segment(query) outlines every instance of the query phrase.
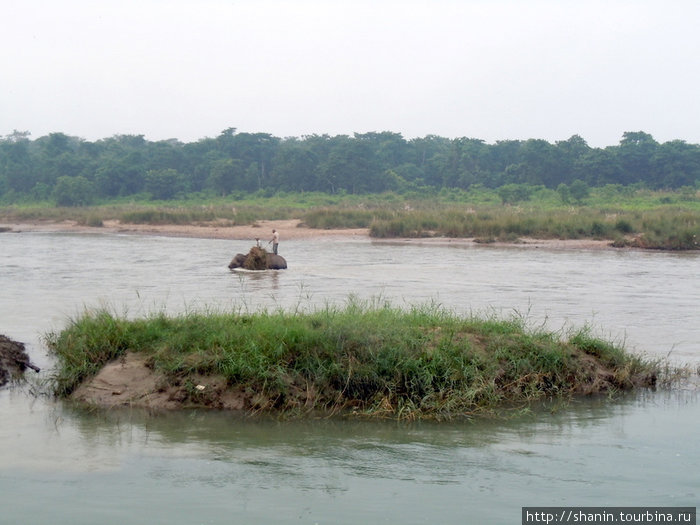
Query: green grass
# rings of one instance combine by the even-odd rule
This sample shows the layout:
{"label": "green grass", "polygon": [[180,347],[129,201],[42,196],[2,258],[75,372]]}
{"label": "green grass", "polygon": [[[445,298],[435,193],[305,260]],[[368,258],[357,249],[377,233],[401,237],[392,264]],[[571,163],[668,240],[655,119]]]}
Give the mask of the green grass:
{"label": "green grass", "polygon": [[453,207],[444,209],[396,211],[392,217],[372,219],[369,235],[379,238],[410,237],[433,237],[474,238],[504,241],[511,241],[524,237],[546,239],[592,239],[609,240],[619,246],[633,246],[642,248],[679,250],[700,248],[700,213],[676,208],[667,208],[644,211],[613,211],[587,208],[555,209],[546,210],[521,208],[520,207],[467,209]]}
{"label": "green grass", "polygon": [[496,190],[478,187],[469,191],[455,190],[406,194],[334,195],[319,193],[281,193],[270,196],[261,193],[223,198],[198,197],[180,201],[157,202],[147,201],[117,201],[84,208],[58,208],[45,203],[0,207],[0,221],[14,222],[44,220],[74,220],[82,224],[98,226],[109,220],[118,220],[125,223],[168,224],[213,224],[220,226],[251,224],[261,220],[299,219],[307,226],[320,229],[369,228],[371,236],[379,238],[412,237],[432,237],[475,238],[481,241],[513,241],[523,237],[608,240],[616,246],[630,246],[651,249],[686,250],[700,248],[700,199],[695,191],[661,192],[617,186],[592,188],[590,196],[580,203],[564,204],[555,191],[537,186],[528,200],[509,205],[502,204]]}
{"label": "green grass", "polygon": [[229,388],[246,395],[246,410],[288,414],[317,413],[338,413],[377,417],[442,419],[490,412],[507,405],[526,403],[549,396],[566,397],[574,394],[612,391],[655,384],[660,366],[629,354],[616,345],[591,337],[587,330],[578,331],[565,340],[552,333],[527,330],[520,318],[508,319],[461,317],[432,305],[400,309],[379,302],[365,303],[350,299],[344,307],[327,306],[310,312],[196,313],[173,317],[157,314],[143,319],[129,320],[103,310],[86,312],[58,333],[47,334],[48,345],[59,361],[53,380],[53,393],[64,398],[109,362],[134,351],[145,355],[149,364],[170,385],[187,385],[184,403],[203,404],[191,387],[206,376],[222,376]]}

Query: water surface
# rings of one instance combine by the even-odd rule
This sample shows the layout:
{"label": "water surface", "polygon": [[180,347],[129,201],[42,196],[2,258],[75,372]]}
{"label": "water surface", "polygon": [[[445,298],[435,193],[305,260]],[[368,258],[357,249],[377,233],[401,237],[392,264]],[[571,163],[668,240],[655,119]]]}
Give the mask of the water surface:
{"label": "water surface", "polygon": [[[69,404],[32,396],[22,390],[0,391],[0,523],[113,524],[148,523],[518,523],[521,505],[697,505],[700,465],[696,442],[700,429],[698,393],[690,388],[671,392],[643,392],[614,400],[603,398],[577,400],[570,405],[547,404],[509,420],[479,420],[437,424],[323,420],[298,422],[243,419],[219,412],[187,411],[154,416],[137,411],[86,412]],[[24,234],[0,235],[0,332],[26,343],[33,360],[49,371],[53,363],[42,343],[43,333],[60,328],[84,309],[102,305],[130,316],[204,309],[307,308],[346,301],[349,295],[387,299],[398,306],[434,301],[458,312],[524,316],[533,327],[543,325],[562,332],[589,324],[601,334],[623,342],[634,351],[700,364],[700,291],[698,255],[619,251],[580,251],[384,243],[364,239],[287,241],[279,246],[289,265],[288,271],[238,276],[225,268],[232,255],[250,248],[245,242],[118,235]]]}

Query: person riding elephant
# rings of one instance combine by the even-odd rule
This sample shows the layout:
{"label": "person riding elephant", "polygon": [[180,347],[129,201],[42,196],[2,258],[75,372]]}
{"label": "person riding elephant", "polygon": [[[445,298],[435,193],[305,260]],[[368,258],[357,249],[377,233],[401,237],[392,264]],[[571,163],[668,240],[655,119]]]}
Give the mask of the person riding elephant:
{"label": "person riding elephant", "polygon": [[260,270],[273,269],[278,270],[287,268],[287,263],[283,256],[267,252],[263,249],[256,247],[252,247],[248,254],[237,253],[228,265],[229,269],[242,268],[253,270]]}
{"label": "person riding elephant", "polygon": [[272,242],[273,252],[274,255],[278,255],[279,237],[279,233],[275,230],[277,229],[273,229],[272,232],[272,238],[270,241],[271,244]]}

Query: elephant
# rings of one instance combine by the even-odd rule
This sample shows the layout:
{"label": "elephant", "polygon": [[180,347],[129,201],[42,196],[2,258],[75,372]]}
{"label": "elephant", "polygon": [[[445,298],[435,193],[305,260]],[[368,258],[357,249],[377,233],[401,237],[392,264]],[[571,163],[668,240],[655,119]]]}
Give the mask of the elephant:
{"label": "elephant", "polygon": [[285,259],[281,256],[277,254],[273,254],[267,253],[267,265],[268,269],[272,269],[276,270],[287,269],[287,263]]}
{"label": "elephant", "polygon": [[287,262],[281,255],[266,252],[263,248],[253,247],[248,254],[243,254],[239,253],[234,256],[228,266],[232,270],[238,268],[242,268],[250,270],[261,270],[272,269],[276,270],[287,269]]}

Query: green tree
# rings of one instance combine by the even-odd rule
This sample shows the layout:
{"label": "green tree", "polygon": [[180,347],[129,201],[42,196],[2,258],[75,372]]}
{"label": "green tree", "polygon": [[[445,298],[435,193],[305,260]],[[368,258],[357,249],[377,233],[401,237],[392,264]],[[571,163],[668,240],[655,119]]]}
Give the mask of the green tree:
{"label": "green tree", "polygon": [[654,178],[652,160],[656,153],[659,145],[650,134],[641,131],[637,132],[625,132],[616,153],[622,168],[622,180],[616,181],[625,184],[630,184],[638,182],[651,182]]}
{"label": "green tree", "polygon": [[67,176],[62,176],[57,179],[53,193],[57,206],[68,206],[72,207],[79,206],[84,206],[92,204],[95,195],[93,183],[84,177],[80,176],[73,177]]}
{"label": "green tree", "polygon": [[570,197],[574,199],[578,203],[580,203],[586,198],[590,195],[590,189],[588,185],[583,181],[577,179],[573,181],[569,187],[569,193]]}
{"label": "green tree", "polygon": [[680,140],[674,140],[663,144],[658,147],[652,161],[655,179],[648,181],[651,187],[662,188],[677,188],[694,185],[700,178],[700,146],[689,144]]}
{"label": "green tree", "polygon": [[232,135],[228,139],[228,148],[227,155],[231,158],[237,158],[242,160],[247,171],[251,171],[251,166],[255,164],[257,171],[254,177],[256,182],[254,186],[249,188],[251,192],[265,187],[269,176],[273,170],[272,159],[274,158],[280,139],[267,133],[241,133]]}
{"label": "green tree", "polygon": [[152,170],[173,169],[179,171],[183,168],[183,144],[175,139],[170,139],[147,144],[145,151],[145,168]]}
{"label": "green tree", "polygon": [[391,169],[396,166],[401,165],[409,161],[411,152],[409,145],[405,140],[400,133],[386,132],[375,133],[373,137],[376,147],[375,154],[381,170]]}
{"label": "green tree", "polygon": [[317,157],[311,149],[297,141],[287,139],[280,147],[278,152],[274,159],[274,169],[271,181],[276,188],[289,191],[314,191],[320,188],[317,176],[318,161]]}
{"label": "green tree", "polygon": [[150,170],[146,173],[145,180],[145,189],[150,193],[153,200],[168,200],[173,198],[179,193],[186,190],[186,185],[183,176],[177,170],[170,168],[164,169]]}
{"label": "green tree", "polygon": [[643,184],[652,188],[697,187],[700,183],[700,146],[677,140],[659,144],[646,132],[625,132],[619,145],[592,149],[578,134],[552,145],[543,140],[512,140],[486,144],[482,140],[464,137],[452,139],[431,135],[406,141],[398,132],[374,132],[335,136],[319,135],[280,139],[266,133],[237,133],[236,128],[229,128],[216,138],[207,138],[186,145],[174,139],[149,143],[142,135],[119,135],[92,142],[57,132],[30,141],[28,132],[15,132],[0,139],[0,195],[7,204],[22,199],[42,200],[54,195],[59,177],[82,177],[92,183],[97,196],[108,198],[136,194],[148,189],[155,198],[171,198],[183,192],[209,191],[224,195],[237,191],[274,193],[279,190],[366,193],[392,189],[400,191],[429,191],[454,188],[466,189],[480,185],[490,189],[510,185],[500,193],[504,202],[516,202],[523,198],[522,188],[516,192],[513,186],[560,188],[560,196],[575,200],[571,192],[571,184],[578,179],[590,187]]}
{"label": "green tree", "polygon": [[603,186],[607,184],[620,184],[623,178],[624,172],[617,155],[617,148],[612,147],[603,149],[592,149],[582,155],[574,162],[573,177],[586,182],[591,186]]}
{"label": "green tree", "polygon": [[556,190],[564,204],[569,204],[571,197],[570,191],[568,186],[564,183],[560,183],[557,188],[557,190]]}
{"label": "green tree", "polygon": [[29,139],[30,132],[20,132],[16,130],[11,134],[6,136],[0,143],[0,178],[4,178],[4,191],[7,192],[11,191],[18,194],[27,194],[34,187],[38,180],[36,173],[36,163],[31,151],[32,143]]}
{"label": "green tree", "polygon": [[245,170],[243,162],[239,159],[222,159],[212,163],[209,177],[207,181],[207,187],[211,188],[217,193],[221,195],[228,195],[235,189],[240,188],[244,185]]}
{"label": "green tree", "polygon": [[107,159],[96,171],[94,177],[97,190],[100,196],[111,197],[130,195],[142,191],[145,183],[142,169],[139,162],[134,161],[131,157],[138,157],[138,155],[133,153],[128,155],[122,160]]}
{"label": "green tree", "polygon": [[540,139],[529,139],[522,144],[519,153],[520,163],[524,168],[522,171],[520,180],[514,182],[536,185],[544,185],[549,188],[555,188],[558,182],[561,181],[561,175],[565,168],[561,160],[561,154],[559,150],[548,142]]}
{"label": "green tree", "polygon": [[512,204],[523,201],[529,200],[535,188],[533,186],[525,184],[507,184],[498,188],[497,192],[502,201],[503,204]]}
{"label": "green tree", "polygon": [[85,161],[78,153],[82,139],[75,137],[71,137],[63,133],[52,133],[47,136],[39,138],[36,142],[40,149],[37,173],[40,181],[54,187],[59,176],[76,176],[83,173]]}

